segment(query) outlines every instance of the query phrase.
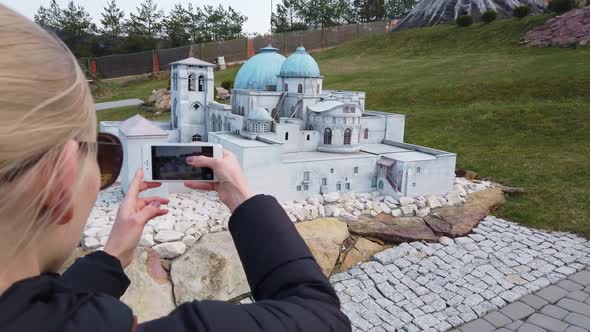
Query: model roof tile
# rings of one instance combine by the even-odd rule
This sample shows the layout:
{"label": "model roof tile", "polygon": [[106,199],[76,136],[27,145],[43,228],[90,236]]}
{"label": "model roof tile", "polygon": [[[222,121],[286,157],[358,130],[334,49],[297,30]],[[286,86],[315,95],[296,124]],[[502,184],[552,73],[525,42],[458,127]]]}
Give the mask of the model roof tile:
{"label": "model roof tile", "polygon": [[190,57],[185,59],[170,63],[170,65],[186,65],[195,66],[210,67],[214,67],[217,65],[192,57]]}
{"label": "model roof tile", "polygon": [[236,89],[261,90],[267,90],[271,87],[276,87],[280,71],[283,64],[286,59],[283,55],[279,54],[277,49],[269,45],[269,46],[261,49],[258,54],[251,58],[243,64],[235,78],[234,87]]}
{"label": "model roof tile", "polygon": [[303,46],[299,46],[293,54],[291,54],[283,64],[280,71],[280,77],[307,77],[312,78],[321,77],[319,66],[313,57],[307,52]]}
{"label": "model roof tile", "polygon": [[136,115],[119,124],[118,127],[121,133],[127,137],[150,136],[166,136],[169,134],[162,129],[140,115],[136,113]]}

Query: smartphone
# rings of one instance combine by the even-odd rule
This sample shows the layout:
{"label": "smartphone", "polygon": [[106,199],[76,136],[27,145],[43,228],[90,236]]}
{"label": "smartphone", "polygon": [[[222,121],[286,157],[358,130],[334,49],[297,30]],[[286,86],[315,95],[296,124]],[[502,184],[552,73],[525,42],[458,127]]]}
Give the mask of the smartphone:
{"label": "smartphone", "polygon": [[143,155],[143,163],[144,177],[145,181],[166,182],[182,182],[188,180],[207,182],[217,182],[213,169],[204,167],[200,168],[194,167],[186,163],[186,158],[192,156],[204,156],[218,158],[222,158],[222,148],[219,144],[199,143],[163,143],[144,146]]}

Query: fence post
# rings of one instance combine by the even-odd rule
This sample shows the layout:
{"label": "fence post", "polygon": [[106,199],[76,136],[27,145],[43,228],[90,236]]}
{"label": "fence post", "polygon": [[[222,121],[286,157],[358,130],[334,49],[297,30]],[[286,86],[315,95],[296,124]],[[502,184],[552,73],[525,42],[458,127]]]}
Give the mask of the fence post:
{"label": "fence post", "polygon": [[89,57],[88,62],[89,63],[88,68],[89,72],[93,75],[97,74],[97,64],[96,59],[90,59]]}
{"label": "fence post", "polygon": [[247,59],[253,56],[254,56],[255,52],[254,47],[254,40],[250,38],[248,38],[247,41],[246,59]]}
{"label": "fence post", "polygon": [[154,73],[158,73],[160,71],[159,68],[159,57],[155,50],[152,50],[153,67],[153,71]]}

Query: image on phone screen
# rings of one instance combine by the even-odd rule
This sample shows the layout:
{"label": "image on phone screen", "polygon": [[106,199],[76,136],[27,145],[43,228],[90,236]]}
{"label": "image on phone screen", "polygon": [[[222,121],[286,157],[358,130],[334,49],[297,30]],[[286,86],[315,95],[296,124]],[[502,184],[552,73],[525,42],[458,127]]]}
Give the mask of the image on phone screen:
{"label": "image on phone screen", "polygon": [[186,162],[186,157],[205,155],[203,156],[213,157],[213,147],[209,146],[151,146],[152,164],[152,180],[214,180],[213,170],[209,168],[198,168],[190,166]]}

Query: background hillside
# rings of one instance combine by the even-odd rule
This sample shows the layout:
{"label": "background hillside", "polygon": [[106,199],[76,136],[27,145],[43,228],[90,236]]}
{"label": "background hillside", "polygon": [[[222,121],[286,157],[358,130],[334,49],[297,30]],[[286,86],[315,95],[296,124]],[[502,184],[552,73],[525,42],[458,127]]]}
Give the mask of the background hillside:
{"label": "background hillside", "polygon": [[[524,187],[529,192],[511,198],[500,213],[504,217],[531,226],[574,231],[590,238],[590,92],[590,48],[578,49],[563,48],[529,49],[518,45],[523,33],[547,20],[547,15],[516,20],[504,20],[485,25],[477,24],[467,28],[445,25],[407,30],[357,41],[314,54],[325,77],[325,88],[367,91],[367,109],[407,114],[406,141],[458,153],[458,167],[476,171],[482,176],[507,185]],[[104,89],[112,91],[109,100],[133,97],[147,98],[152,88],[166,86],[168,81],[150,81],[142,83],[123,85],[114,84],[104,85]],[[138,112],[132,109],[99,111],[99,119],[121,119]],[[216,82],[234,78],[238,68],[216,73]]]}

